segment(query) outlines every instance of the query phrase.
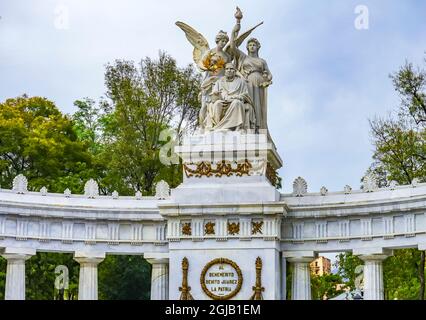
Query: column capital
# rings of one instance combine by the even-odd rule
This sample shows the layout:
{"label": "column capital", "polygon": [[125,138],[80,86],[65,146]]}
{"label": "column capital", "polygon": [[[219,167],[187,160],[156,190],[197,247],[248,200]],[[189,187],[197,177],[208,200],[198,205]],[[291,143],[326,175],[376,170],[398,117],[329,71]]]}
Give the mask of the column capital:
{"label": "column capital", "polygon": [[22,248],[6,247],[1,254],[8,262],[19,261],[25,261],[29,259],[36,254],[36,250],[35,249],[27,248]]}
{"label": "column capital", "polygon": [[380,261],[384,260],[388,257],[393,255],[393,250],[382,248],[363,248],[361,249],[355,249],[353,250],[353,254],[359,257],[361,260],[366,261]]}
{"label": "column capital", "polygon": [[105,252],[82,252],[76,251],[74,254],[74,260],[81,264],[92,264],[96,265],[102,262],[105,258]]}
{"label": "column capital", "polygon": [[169,264],[169,254],[167,253],[145,253],[144,256],[145,260],[147,260],[151,265],[158,264]]}
{"label": "column capital", "polygon": [[289,251],[287,252],[283,252],[282,255],[288,261],[292,263],[309,263],[313,261],[313,260],[317,258],[317,254],[313,251]]}

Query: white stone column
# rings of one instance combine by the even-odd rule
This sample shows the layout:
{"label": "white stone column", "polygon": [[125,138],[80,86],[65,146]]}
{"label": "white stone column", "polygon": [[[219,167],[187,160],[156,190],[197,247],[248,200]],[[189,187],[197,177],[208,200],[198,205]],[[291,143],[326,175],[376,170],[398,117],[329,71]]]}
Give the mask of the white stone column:
{"label": "white stone column", "polygon": [[154,253],[152,254],[145,254],[144,257],[152,266],[151,287],[151,300],[169,300],[169,260],[167,254]]}
{"label": "white stone column", "polygon": [[372,255],[360,255],[359,258],[363,260],[365,264],[364,267],[364,300],[384,300],[384,294],[383,271],[383,260],[387,258],[387,255],[379,255],[376,254]]}
{"label": "white stone column", "polygon": [[292,284],[292,300],[311,300],[311,285],[310,268],[310,264],[316,257],[315,253],[311,251],[307,252],[283,252],[283,257],[287,257],[287,260],[291,263],[293,267]]}
{"label": "white stone column", "polygon": [[10,248],[6,248],[2,255],[7,261],[6,281],[5,290],[5,300],[25,300],[25,261],[27,260],[36,253],[33,249]]}
{"label": "white stone column", "polygon": [[85,253],[77,252],[74,254],[74,258],[80,265],[79,281],[78,296],[78,300],[98,300],[98,272],[97,268],[99,263],[103,261],[105,257],[105,253]]}
{"label": "white stone column", "polygon": [[286,300],[287,298],[287,280],[286,276],[287,272],[287,261],[285,257],[281,255],[281,300]]}

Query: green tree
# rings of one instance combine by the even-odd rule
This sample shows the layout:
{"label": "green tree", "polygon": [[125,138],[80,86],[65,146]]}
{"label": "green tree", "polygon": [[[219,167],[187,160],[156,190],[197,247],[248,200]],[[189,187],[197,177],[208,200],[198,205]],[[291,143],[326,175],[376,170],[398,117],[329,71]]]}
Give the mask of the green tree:
{"label": "green tree", "polygon": [[[26,263],[26,300],[49,300],[58,299],[62,300],[67,299],[72,300],[77,299],[77,293],[79,274],[79,265],[73,258],[72,254],[58,253],[46,253],[38,252],[35,256],[31,257]],[[59,275],[55,273],[55,268],[58,266],[64,266],[68,268],[69,288],[63,291],[58,291],[55,287],[55,279]]]}
{"label": "green tree", "polygon": [[99,298],[103,300],[150,300],[151,269],[151,265],[141,256],[108,255],[104,261],[99,266]]}
{"label": "green tree", "polygon": [[312,300],[320,300],[329,299],[338,295],[344,291],[340,289],[337,289],[337,285],[342,283],[342,277],[338,274],[325,274],[320,276],[311,274],[311,278]]}
{"label": "green tree", "polygon": [[138,67],[131,61],[118,60],[106,66],[105,81],[109,103],[110,115],[105,122],[104,131],[104,139],[107,144],[102,155],[104,163],[108,163],[108,172],[105,178],[105,184],[110,183],[110,189],[116,189],[123,194],[132,194],[137,190],[142,191],[146,194],[152,194],[155,182],[163,178],[172,186],[178,185],[182,180],[181,167],[162,164],[159,158],[159,150],[168,141],[162,141],[161,136],[165,129],[177,129],[177,139],[186,130],[190,130],[194,127],[196,120],[196,115],[200,106],[198,98],[200,77],[191,66],[184,69],[178,68],[174,59],[165,53],[160,53],[158,60],[147,58],[143,59]]}
{"label": "green tree", "polygon": [[63,115],[51,101],[40,97],[29,97],[24,96],[7,100],[0,104],[0,186],[11,188],[13,178],[19,174],[23,174],[29,179],[29,190],[37,190],[43,186],[47,187],[50,192],[62,192],[69,187],[73,192],[81,192],[85,181],[91,177],[91,156],[85,144],[79,141],[73,129],[73,123],[68,117]]}
{"label": "green tree", "polygon": [[0,300],[4,300],[5,286],[6,274],[7,262],[4,258],[0,256]]}
{"label": "green tree", "polygon": [[[426,182],[426,70],[419,68],[415,68],[411,63],[407,63],[395,73],[390,76],[393,82],[395,90],[399,94],[401,102],[400,107],[396,115],[385,118],[377,118],[370,122],[374,148],[373,163],[369,170],[373,171],[379,177],[381,186],[388,185],[391,180],[401,184],[411,184],[415,178]],[[385,292],[388,298],[409,299],[419,298],[424,301],[425,295],[425,252],[413,249],[396,250],[394,255],[386,260],[384,269],[385,287]]]}
{"label": "green tree", "polygon": [[364,264],[362,260],[356,256],[348,252],[340,253],[337,258],[336,265],[338,268],[338,273],[341,278],[346,286],[351,290],[355,290],[355,281],[358,275],[356,271],[357,266]]}

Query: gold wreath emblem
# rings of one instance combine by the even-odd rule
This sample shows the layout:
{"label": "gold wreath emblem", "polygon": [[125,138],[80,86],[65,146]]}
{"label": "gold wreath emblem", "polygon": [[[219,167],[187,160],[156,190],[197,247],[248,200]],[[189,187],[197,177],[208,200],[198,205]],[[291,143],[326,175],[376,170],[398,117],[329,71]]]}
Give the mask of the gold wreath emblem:
{"label": "gold wreath emblem", "polygon": [[[200,280],[201,286],[203,290],[208,296],[214,300],[227,300],[232,298],[237,295],[240,290],[241,290],[243,279],[241,270],[237,264],[230,259],[222,258],[218,258],[213,260],[206,264],[201,273]],[[227,264],[234,268],[237,273],[238,278],[237,287],[229,294],[224,296],[220,296],[216,295],[210,291],[205,284],[205,278],[207,271],[216,264]]]}

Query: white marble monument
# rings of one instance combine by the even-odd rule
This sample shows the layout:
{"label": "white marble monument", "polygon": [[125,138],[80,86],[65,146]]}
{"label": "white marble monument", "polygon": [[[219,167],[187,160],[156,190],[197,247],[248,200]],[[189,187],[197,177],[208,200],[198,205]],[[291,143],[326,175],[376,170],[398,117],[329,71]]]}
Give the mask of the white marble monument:
{"label": "white marble monument", "polygon": [[39,192],[29,191],[27,180],[23,175],[16,176],[11,190],[0,189],[0,254],[7,259],[5,299],[25,299],[25,261],[38,252],[73,252],[80,269],[78,299],[98,299],[97,267],[108,254],[122,254],[143,255],[152,266],[151,295],[152,300],[181,299],[266,299],[277,300],[286,298],[287,261],[293,266],[291,298],[295,300],[311,300],[309,263],[321,252],[352,252],[364,261],[364,299],[383,300],[383,261],[399,248],[413,248],[426,249],[426,184],[416,181],[412,185],[378,188],[373,176],[365,178],[362,190],[354,190],[348,185],[337,192],[329,191],[325,186],[316,192],[309,192],[307,182],[301,176],[294,180],[292,193],[281,194],[276,187],[279,181],[276,173],[283,163],[267,130],[267,90],[272,81],[272,76],[265,61],[257,56],[261,44],[255,38],[247,41],[247,54],[237,49],[257,26],[239,35],[242,11],[236,10],[236,23],[229,38],[223,30],[216,36],[216,48],[210,49],[204,37],[185,23],[177,22],[194,48],[194,60],[205,76],[202,85],[202,108],[200,114],[200,128],[196,134],[184,138],[182,144],[174,149],[183,162],[183,184],[171,190],[165,181],[157,182],[155,196],[149,197],[137,193],[132,197],[120,196],[116,191],[110,196],[101,196],[96,181],[88,180],[83,195],[72,194],[68,189],[60,194],[53,194],[43,187]]}

